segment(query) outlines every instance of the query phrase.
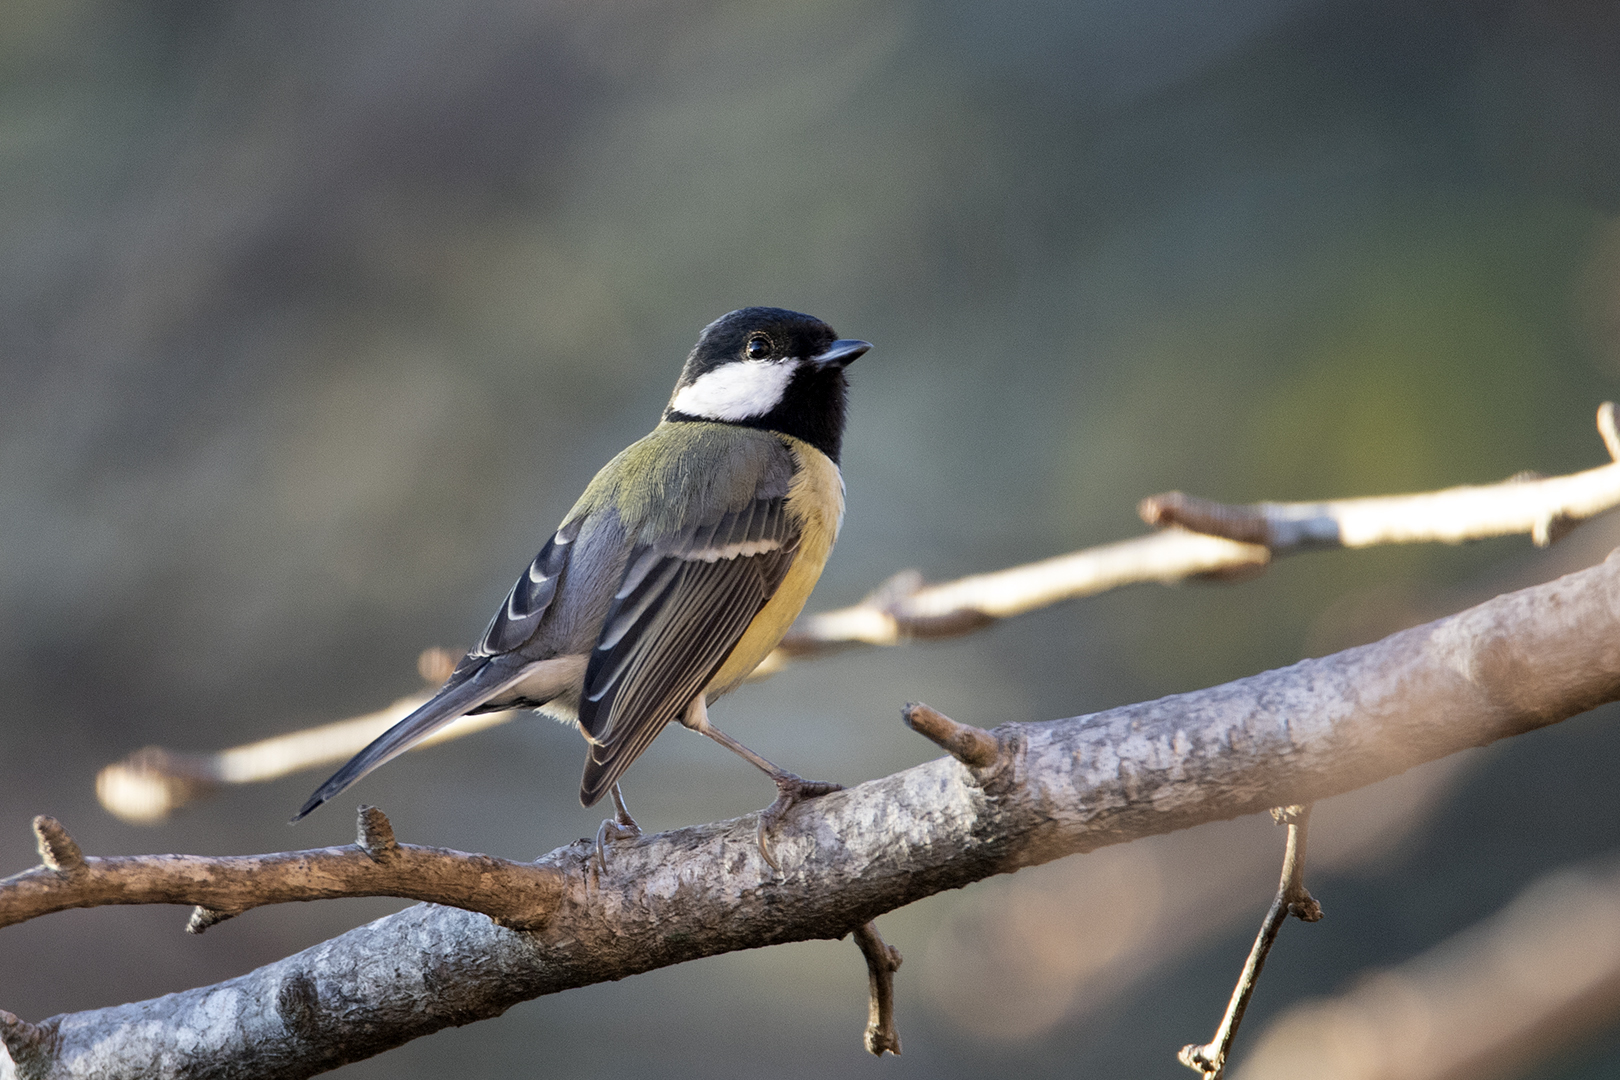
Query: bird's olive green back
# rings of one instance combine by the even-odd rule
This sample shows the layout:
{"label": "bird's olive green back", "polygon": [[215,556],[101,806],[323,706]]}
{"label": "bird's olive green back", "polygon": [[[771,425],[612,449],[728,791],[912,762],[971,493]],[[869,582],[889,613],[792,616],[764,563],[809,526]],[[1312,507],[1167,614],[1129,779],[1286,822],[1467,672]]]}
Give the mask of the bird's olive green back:
{"label": "bird's olive green back", "polygon": [[568,515],[568,521],[612,506],[627,536],[635,543],[650,543],[697,524],[712,521],[757,499],[785,497],[793,475],[793,458],[781,438],[767,431],[727,424],[699,422],[666,422],[616,456],[597,474]]}

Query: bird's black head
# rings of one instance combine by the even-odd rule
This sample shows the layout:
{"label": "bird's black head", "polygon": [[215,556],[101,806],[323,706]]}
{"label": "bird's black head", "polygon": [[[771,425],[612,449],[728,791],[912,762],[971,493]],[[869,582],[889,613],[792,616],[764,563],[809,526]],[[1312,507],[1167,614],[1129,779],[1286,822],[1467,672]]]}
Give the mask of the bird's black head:
{"label": "bird's black head", "polygon": [[712,421],[755,427],[798,437],[838,462],[845,413],[846,383],[843,368],[871,347],[864,341],[838,339],[831,328],[816,318],[784,309],[753,307],[731,312],[706,327],[687,360],[663,418],[668,421]]}

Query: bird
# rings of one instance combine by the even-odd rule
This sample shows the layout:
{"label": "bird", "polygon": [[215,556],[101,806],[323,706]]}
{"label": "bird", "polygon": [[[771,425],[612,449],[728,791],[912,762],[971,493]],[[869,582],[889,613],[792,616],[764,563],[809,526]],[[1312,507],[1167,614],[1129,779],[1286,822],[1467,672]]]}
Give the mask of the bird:
{"label": "bird", "polygon": [[533,709],[579,728],[588,746],[578,798],[588,808],[610,793],[616,813],[597,833],[596,857],[605,868],[605,843],[640,834],[618,787],[621,776],[667,724],[676,721],[718,742],[766,772],[777,786],[778,798],[759,815],[756,841],[767,864],[781,869],[766,838],[796,803],[839,789],[836,783],[808,781],[773,764],[711,724],[707,705],[740,684],[783,638],[817,583],[841,527],[845,501],[840,462],[848,386],[844,368],[872,348],[866,340],[842,339],[821,319],[780,308],[747,306],[707,324],[687,358],[657,427],[603,466],[511,589],[481,636],[431,698],[360,751],[314,792],[292,820],[296,822],[393,757],[465,714],[517,708]]}

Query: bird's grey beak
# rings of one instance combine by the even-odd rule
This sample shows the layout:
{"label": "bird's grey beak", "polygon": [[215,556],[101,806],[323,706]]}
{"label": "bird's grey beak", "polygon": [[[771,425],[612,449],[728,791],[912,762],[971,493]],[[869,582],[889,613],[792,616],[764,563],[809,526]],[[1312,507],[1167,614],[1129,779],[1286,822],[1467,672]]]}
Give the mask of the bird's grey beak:
{"label": "bird's grey beak", "polygon": [[868,351],[872,346],[869,342],[853,339],[841,339],[833,341],[826,351],[810,358],[810,362],[820,367],[842,368]]}

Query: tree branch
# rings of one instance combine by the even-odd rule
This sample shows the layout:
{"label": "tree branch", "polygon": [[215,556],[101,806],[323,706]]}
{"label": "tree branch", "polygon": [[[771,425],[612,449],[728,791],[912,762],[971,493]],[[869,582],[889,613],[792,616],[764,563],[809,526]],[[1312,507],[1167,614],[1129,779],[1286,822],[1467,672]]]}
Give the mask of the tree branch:
{"label": "tree branch", "polygon": [[359,808],[359,837],[354,845],[264,855],[216,857],[173,855],[85,857],[60,823],[42,815],[33,821],[43,865],[0,881],[0,928],[61,910],[117,904],[196,904],[187,931],[195,934],[254,907],[277,903],[358,896],[394,896],[428,901],[487,914],[499,924],[521,929],[543,925],[558,906],[564,886],[554,869],[439,848],[399,844],[386,817],[374,807]]}
{"label": "tree branch", "polygon": [[[860,645],[886,645],[967,634],[1010,616],[1132,584],[1201,578],[1235,580],[1263,573],[1273,556],[1328,547],[1431,541],[1450,542],[1525,532],[1544,547],[1580,522],[1620,505],[1620,441],[1612,403],[1603,403],[1597,414],[1598,431],[1615,462],[1571,476],[1542,479],[1513,478],[1502,483],[1420,494],[1314,503],[1221,504],[1173,492],[1144,499],[1138,508],[1144,520],[1163,531],[1003,570],[929,586],[915,569],[893,575],[857,605],[802,618],[749,678],[767,678],[792,661]],[[150,746],[100,771],[96,790],[104,807],[125,821],[150,822],[223,785],[261,781],[346,760],[427,699],[417,694],[370,714],[211,754],[183,754]],[[508,721],[518,713],[507,711],[462,718],[417,745],[432,746]],[[418,668],[432,687],[443,681],[456,657],[432,648],[419,657]]]}
{"label": "tree branch", "polygon": [[1620,555],[1597,566],[1364,646],[1208,689],[1061,721],[1005,724],[995,730],[995,759],[973,767],[948,757],[817,799],[790,813],[775,841],[784,872],[774,874],[758,855],[752,816],[616,844],[607,874],[590,873],[591,844],[575,843],[538,860],[565,883],[553,917],[534,932],[515,932],[469,912],[435,906],[414,907],[227,982],[145,1002],[59,1016],[33,1026],[0,1019],[19,1077],[150,1076],[156,1061],[172,1077],[303,1077],[445,1027],[499,1014],[518,1001],[729,951],[805,939],[842,937],[881,914],[933,893],[1080,851],[1347,791],[1441,756],[1544,726],[1620,697]]}

